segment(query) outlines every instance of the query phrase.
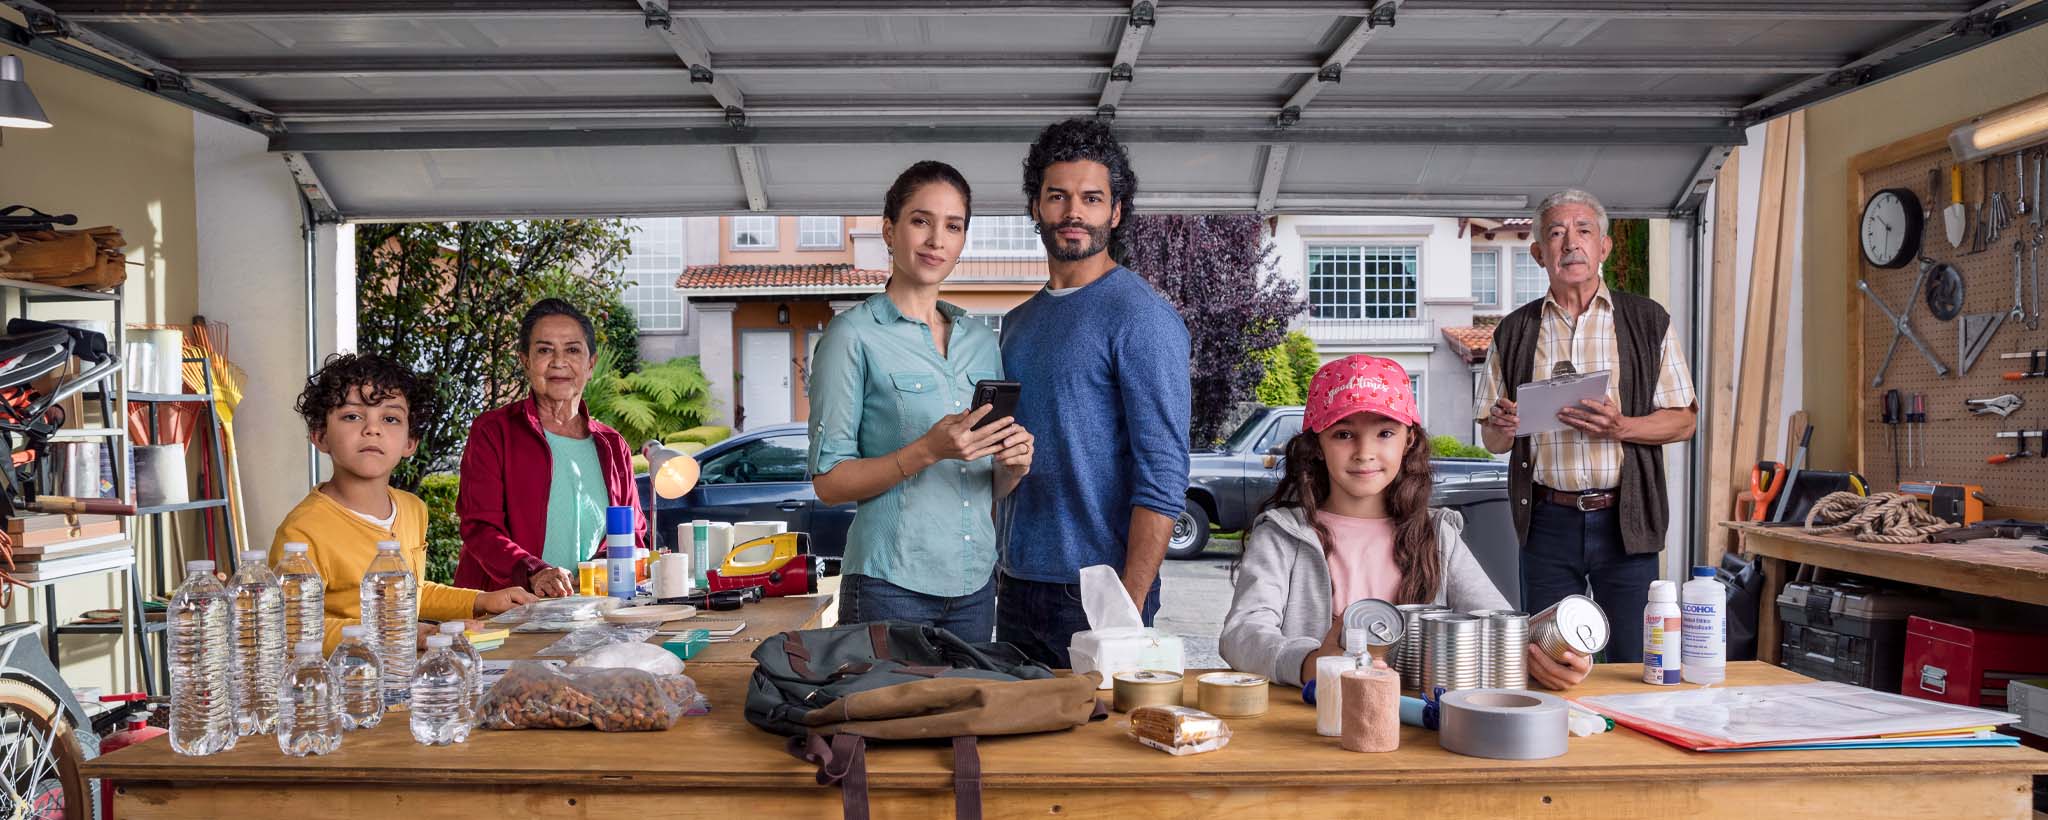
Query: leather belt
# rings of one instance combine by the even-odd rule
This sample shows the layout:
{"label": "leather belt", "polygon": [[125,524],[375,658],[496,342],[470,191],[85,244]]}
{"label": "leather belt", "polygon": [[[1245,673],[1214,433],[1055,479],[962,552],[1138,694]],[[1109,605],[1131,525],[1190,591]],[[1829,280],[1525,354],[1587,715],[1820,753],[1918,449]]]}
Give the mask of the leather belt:
{"label": "leather belt", "polygon": [[1609,509],[1615,506],[1617,499],[1616,490],[1591,490],[1580,492],[1567,492],[1537,485],[1534,489],[1539,500],[1584,512],[1589,512]]}

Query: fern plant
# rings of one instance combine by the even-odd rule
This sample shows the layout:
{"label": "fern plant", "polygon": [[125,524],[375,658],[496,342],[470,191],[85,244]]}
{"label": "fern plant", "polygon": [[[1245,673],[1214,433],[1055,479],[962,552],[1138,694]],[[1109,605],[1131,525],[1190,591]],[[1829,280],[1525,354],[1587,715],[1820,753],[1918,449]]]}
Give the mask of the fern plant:
{"label": "fern plant", "polygon": [[672,432],[704,424],[711,418],[714,403],[710,393],[710,385],[695,357],[682,357],[651,365],[644,365],[637,373],[618,372],[616,354],[604,349],[584,392],[584,399],[593,417],[619,431],[634,448],[651,439],[659,439]]}

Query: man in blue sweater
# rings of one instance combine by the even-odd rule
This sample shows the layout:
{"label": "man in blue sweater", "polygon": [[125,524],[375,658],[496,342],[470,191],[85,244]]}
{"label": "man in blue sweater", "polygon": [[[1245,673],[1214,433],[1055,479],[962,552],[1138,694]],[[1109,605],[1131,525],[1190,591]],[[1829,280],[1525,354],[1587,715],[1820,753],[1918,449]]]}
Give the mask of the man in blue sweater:
{"label": "man in blue sweater", "polygon": [[1015,421],[1037,434],[1033,469],[1005,503],[997,531],[1004,536],[998,584],[997,638],[1056,668],[1068,668],[1071,635],[1088,628],[1078,584],[1081,568],[1102,563],[1115,568],[1148,626],[1159,606],[1158,572],[1175,519],[1183,510],[1188,482],[1190,405],[1189,335],[1179,314],[1137,274],[1117,264],[1107,253],[1113,238],[1132,217],[1136,180],[1124,149],[1101,121],[1075,119],[1045,129],[1025,160],[1024,190],[1050,265],[1049,286],[1006,315],[1001,342],[1005,372],[1023,386]]}

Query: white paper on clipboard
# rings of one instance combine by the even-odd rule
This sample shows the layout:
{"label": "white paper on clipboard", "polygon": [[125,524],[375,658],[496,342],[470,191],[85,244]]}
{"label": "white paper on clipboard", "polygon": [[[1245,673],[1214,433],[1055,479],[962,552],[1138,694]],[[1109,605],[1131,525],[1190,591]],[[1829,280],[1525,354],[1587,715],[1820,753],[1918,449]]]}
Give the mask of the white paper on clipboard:
{"label": "white paper on clipboard", "polygon": [[1555,377],[1551,379],[1523,384],[1518,388],[1516,412],[1520,422],[1516,431],[1516,437],[1574,429],[1557,418],[1558,411],[1568,408],[1582,408],[1581,401],[1604,398],[1607,393],[1612,371],[1603,370]]}

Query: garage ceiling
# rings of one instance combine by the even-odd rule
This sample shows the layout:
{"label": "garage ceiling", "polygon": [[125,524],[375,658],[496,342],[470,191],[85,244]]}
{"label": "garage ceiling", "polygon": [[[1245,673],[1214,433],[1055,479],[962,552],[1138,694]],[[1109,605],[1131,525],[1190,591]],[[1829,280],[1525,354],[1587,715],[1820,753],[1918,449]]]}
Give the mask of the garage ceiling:
{"label": "garage ceiling", "polygon": [[1309,0],[1281,3],[1216,0],[926,0],[922,2],[682,0],[0,0],[20,13],[23,26],[0,18],[0,34],[22,46],[266,132],[322,212],[335,219],[394,220],[537,216],[872,212],[896,171],[921,158],[946,159],[967,173],[984,211],[1021,211],[1019,162],[1038,128],[1065,117],[1110,117],[1134,153],[1144,210],[1323,213],[1390,212],[1514,216],[1561,186],[1593,189],[1621,215],[1687,214],[1743,127],[2039,24],[2040,8],[1968,0]]}

